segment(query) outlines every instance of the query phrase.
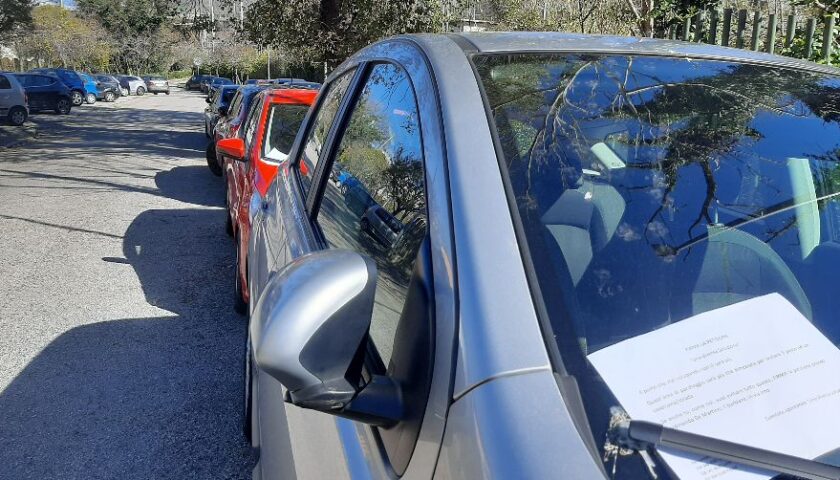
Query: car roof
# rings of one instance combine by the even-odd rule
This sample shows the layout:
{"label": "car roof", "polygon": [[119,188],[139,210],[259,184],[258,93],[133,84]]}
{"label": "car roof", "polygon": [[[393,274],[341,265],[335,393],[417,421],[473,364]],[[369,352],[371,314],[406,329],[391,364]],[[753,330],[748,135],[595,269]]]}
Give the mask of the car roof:
{"label": "car roof", "polygon": [[308,88],[298,88],[278,86],[274,86],[266,89],[265,98],[271,103],[298,103],[306,105],[312,105],[318,93],[318,89]]}
{"label": "car roof", "polygon": [[[470,48],[479,53],[538,52],[612,53],[619,54],[654,55],[689,58],[727,60],[745,63],[760,63],[816,71],[833,74],[840,74],[840,69],[814,63],[809,61],[754,51],[706,44],[702,43],[640,37],[628,37],[604,35],[595,35],[555,32],[478,32],[470,33],[451,34],[450,38],[464,48]],[[413,35],[420,43],[429,44],[424,38],[430,35]]]}

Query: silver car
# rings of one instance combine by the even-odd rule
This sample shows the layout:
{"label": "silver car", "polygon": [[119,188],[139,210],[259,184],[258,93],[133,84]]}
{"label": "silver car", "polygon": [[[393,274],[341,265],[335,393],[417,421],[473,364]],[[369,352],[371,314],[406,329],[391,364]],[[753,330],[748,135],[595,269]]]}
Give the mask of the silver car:
{"label": "silver car", "polygon": [[[352,56],[329,76],[266,196],[251,198],[252,230],[247,268],[252,301],[246,364],[246,432],[259,455],[254,478],[508,478],[622,479],[679,478],[673,455],[697,459],[692,467],[706,473],[748,465],[809,478],[836,478],[839,469],[798,451],[773,452],[774,441],[790,432],[770,426],[757,438],[734,422],[723,436],[701,436],[705,419],[684,429],[670,419],[702,410],[710,419],[723,412],[684,394],[662,402],[663,414],[651,416],[595,367],[592,355],[686,322],[703,322],[705,313],[773,295],[835,344],[840,343],[840,298],[834,281],[840,262],[840,78],[836,69],[788,58],[705,45],[660,40],[556,34],[490,33],[441,36],[404,36],[380,41]],[[396,242],[377,242],[358,227],[373,202],[406,227]],[[635,364],[631,356],[616,367],[632,368],[622,381],[642,393],[669,358]],[[759,400],[746,397],[727,406],[727,414],[748,420],[761,411]],[[329,178],[336,161],[354,185],[341,189]],[[710,388],[690,377],[672,379],[673,390]],[[809,392],[779,390],[772,393],[792,405]],[[246,143],[258,142],[253,115],[244,128]],[[828,392],[824,423],[840,405]],[[697,359],[731,354],[700,349],[690,354]],[[764,381],[742,371],[745,385]],[[815,445],[830,452],[836,445]]]}

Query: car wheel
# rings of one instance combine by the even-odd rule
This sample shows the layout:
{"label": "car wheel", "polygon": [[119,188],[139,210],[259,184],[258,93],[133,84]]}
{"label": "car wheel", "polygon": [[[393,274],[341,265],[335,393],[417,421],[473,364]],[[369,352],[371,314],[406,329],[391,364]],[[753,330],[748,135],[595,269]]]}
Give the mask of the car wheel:
{"label": "car wheel", "polygon": [[241,260],[242,262],[240,251],[241,253],[240,243],[241,239],[238,233],[235,237],[236,257],[235,267],[234,290],[234,310],[238,313],[244,315],[248,314],[248,305],[243,298],[243,287],[240,274]]}
{"label": "car wheel", "polygon": [[57,102],[55,108],[55,113],[65,115],[70,113],[71,109],[71,100],[64,98],[60,98]]}
{"label": "car wheel", "polygon": [[151,92],[155,95],[158,95],[159,92]]}
{"label": "car wheel", "polygon": [[71,100],[73,105],[75,106],[79,106],[83,104],[84,102],[84,97],[83,93],[77,90],[73,90],[71,94]]}
{"label": "car wheel", "polygon": [[136,92],[138,96],[141,96],[145,94],[146,90],[144,87],[141,86],[137,88]]}
{"label": "car wheel", "polygon": [[212,173],[216,176],[221,177],[223,172],[219,164],[217,159],[215,146],[215,142],[209,141],[206,150],[206,158],[208,167]]}
{"label": "car wheel", "polygon": [[17,106],[10,109],[7,116],[8,122],[13,125],[18,126],[22,125],[26,120],[28,116],[27,110],[23,107]]}
{"label": "car wheel", "polygon": [[170,93],[170,91],[168,90],[164,93],[167,95],[171,94]]}
{"label": "car wheel", "polygon": [[250,334],[246,340],[245,361],[244,389],[243,414],[243,423],[242,427],[244,435],[249,444],[253,444],[252,435],[252,395],[253,389],[252,384],[253,382],[251,364],[251,347]]}
{"label": "car wheel", "polygon": [[121,95],[124,96],[129,96],[130,92],[127,88],[122,88],[121,91]]}
{"label": "car wheel", "polygon": [[105,93],[105,97],[104,98],[106,102],[113,102],[116,100],[116,96],[114,92],[110,91],[109,91]]}
{"label": "car wheel", "polygon": [[342,195],[346,195],[348,190],[348,188],[346,184],[342,184],[340,187],[340,192]]}
{"label": "car wheel", "polygon": [[85,97],[85,102],[88,104],[94,104],[96,101],[96,95],[92,93],[88,93]]}

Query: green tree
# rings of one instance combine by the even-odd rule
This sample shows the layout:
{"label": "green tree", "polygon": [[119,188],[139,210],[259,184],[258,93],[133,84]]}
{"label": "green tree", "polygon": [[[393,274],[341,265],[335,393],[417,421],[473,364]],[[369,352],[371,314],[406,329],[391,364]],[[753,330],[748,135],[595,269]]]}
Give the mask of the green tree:
{"label": "green tree", "polygon": [[289,51],[290,56],[320,63],[324,62],[333,68],[355,51],[383,37],[403,33],[443,30],[445,22],[443,0],[405,0],[401,1],[383,0],[257,0],[246,12],[243,28],[247,36],[257,44],[275,47]]}
{"label": "green tree", "polygon": [[10,34],[17,29],[29,26],[32,23],[31,12],[33,4],[32,0],[2,0],[0,3],[0,37]]}

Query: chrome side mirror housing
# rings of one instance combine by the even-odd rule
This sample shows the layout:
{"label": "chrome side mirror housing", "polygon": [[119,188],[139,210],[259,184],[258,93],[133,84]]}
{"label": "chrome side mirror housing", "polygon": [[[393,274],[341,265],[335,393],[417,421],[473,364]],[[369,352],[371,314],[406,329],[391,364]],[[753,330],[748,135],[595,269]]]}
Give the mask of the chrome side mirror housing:
{"label": "chrome side mirror housing", "polygon": [[251,321],[250,332],[256,366],[262,371],[280,382],[287,390],[285,400],[299,406],[382,426],[392,425],[402,417],[399,387],[385,376],[374,376],[365,380],[362,374],[375,295],[377,270],[372,260],[354,252],[342,250],[324,250],[307,255],[291,263],[271,279],[257,302]]}

